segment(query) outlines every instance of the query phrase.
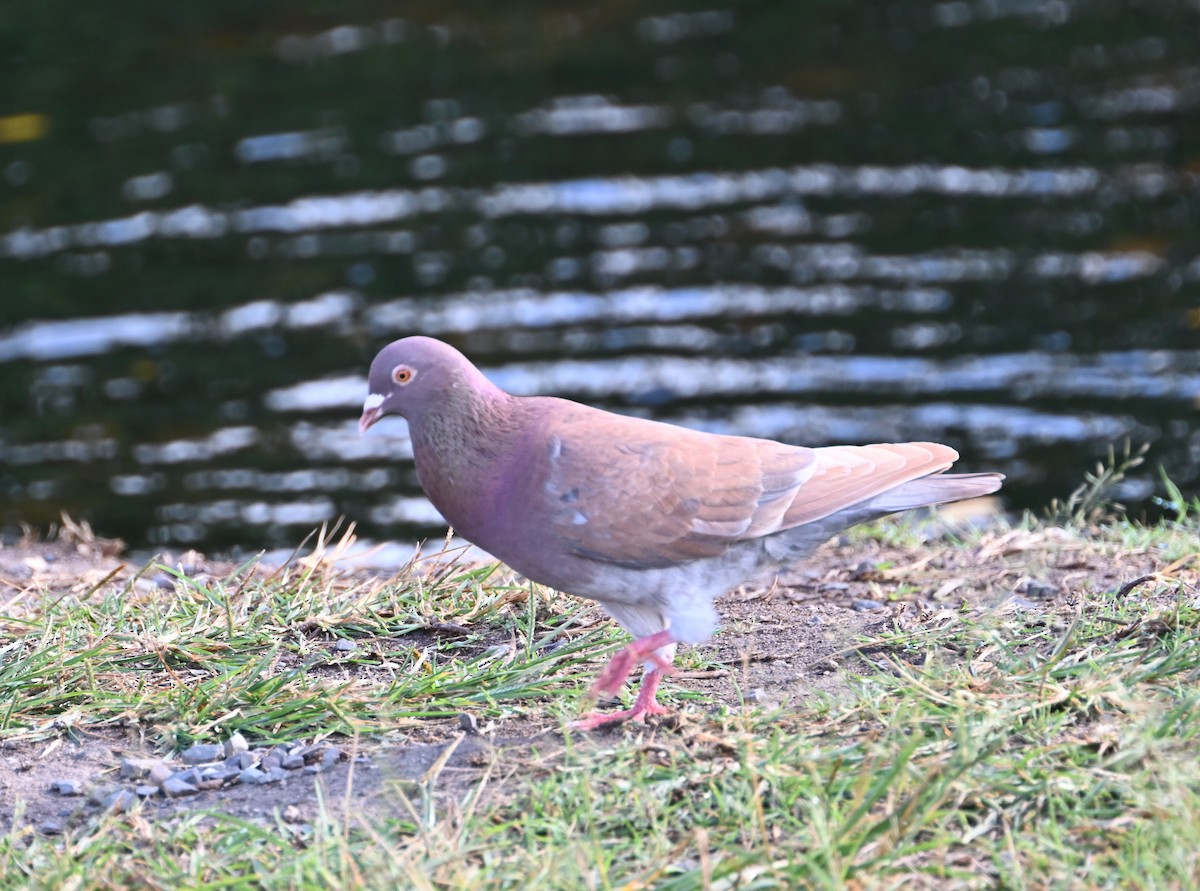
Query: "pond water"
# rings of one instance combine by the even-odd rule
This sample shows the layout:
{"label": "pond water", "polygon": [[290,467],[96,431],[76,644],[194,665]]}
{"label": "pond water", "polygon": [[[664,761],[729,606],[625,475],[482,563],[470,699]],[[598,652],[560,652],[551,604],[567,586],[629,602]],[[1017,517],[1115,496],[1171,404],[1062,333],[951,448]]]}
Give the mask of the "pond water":
{"label": "pond water", "polygon": [[1200,11],[1181,4],[1021,0],[867,3],[511,7],[406,4],[401,19],[368,2],[290,4],[287,15],[238,3],[134,5],[119,19],[54,0],[7,27],[0,137],[0,532],[53,523],[62,510],[136,546],[245,551],[294,544],[316,525],[346,515],[367,539],[408,539],[440,532],[439,518],[419,494],[403,421],[388,419],[360,439],[356,427],[370,358],[388,340],[419,332],[454,342],[511,392],[552,394],[696,427],[814,445],[930,437],[960,448],[963,468],[1003,470],[1009,508],[1038,508],[1072,490],[1115,441],[1150,444],[1149,462],[1119,493],[1152,512],[1158,463],[1189,493],[1200,487]]}

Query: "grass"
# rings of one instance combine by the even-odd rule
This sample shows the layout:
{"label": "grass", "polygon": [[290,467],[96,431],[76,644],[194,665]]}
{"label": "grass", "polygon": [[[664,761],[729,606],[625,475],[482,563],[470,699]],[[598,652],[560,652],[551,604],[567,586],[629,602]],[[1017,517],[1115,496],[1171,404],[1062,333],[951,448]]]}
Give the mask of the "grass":
{"label": "grass", "polygon": [[[344,734],[367,748],[419,727],[456,740],[453,718],[465,709],[504,728],[552,728],[527,744],[493,750],[447,786],[442,764],[417,783],[396,783],[369,812],[328,798],[304,825],[198,812],[157,820],[147,811],[98,817],[51,839],[19,821],[0,840],[0,888],[831,888],[1191,888],[1200,886],[1200,599],[1196,584],[1200,529],[1193,506],[1155,528],[1091,516],[1066,529],[1029,522],[1015,529],[927,541],[912,524],[858,532],[837,565],[864,548],[877,559],[879,597],[904,601],[846,656],[847,692],[795,697],[787,708],[757,708],[727,697],[667,695],[683,712],[677,723],[580,736],[557,726],[580,710],[591,658],[622,640],[588,605],[475,568],[362,582],[299,566],[269,578],[243,570],[221,580],[178,575],[173,594],[143,580],[71,594],[32,594],[0,614],[0,741],[47,740],[117,724],[137,727],[163,750],[220,738],[236,729],[257,741]],[[967,566],[986,568],[942,604],[912,603],[911,593],[935,588]],[[1053,581],[1060,596],[1038,605],[1003,596],[1029,574]],[[357,642],[355,651],[336,650],[340,638]],[[708,665],[700,649],[685,666]]]}
{"label": "grass", "polygon": [[[0,702],[0,738],[50,733],[77,725],[133,722],[181,747],[214,731],[241,731],[261,741],[289,740],[315,732],[363,735],[428,718],[453,716],[468,708],[488,716],[503,716],[512,702],[548,695],[553,671],[580,662],[583,653],[618,638],[610,628],[594,627],[581,633],[570,625],[579,603],[546,600],[540,615],[505,610],[508,605],[530,602],[530,587],[489,582],[490,567],[463,570],[431,581],[408,571],[395,583],[351,582],[309,571],[258,578],[244,569],[224,580],[196,579],[159,567],[178,581],[170,597],[160,587],[139,585],[140,577],[107,593],[45,599],[31,614],[0,616]],[[343,654],[332,646],[338,638],[358,641],[357,650]],[[504,641],[489,647],[487,637]]]}

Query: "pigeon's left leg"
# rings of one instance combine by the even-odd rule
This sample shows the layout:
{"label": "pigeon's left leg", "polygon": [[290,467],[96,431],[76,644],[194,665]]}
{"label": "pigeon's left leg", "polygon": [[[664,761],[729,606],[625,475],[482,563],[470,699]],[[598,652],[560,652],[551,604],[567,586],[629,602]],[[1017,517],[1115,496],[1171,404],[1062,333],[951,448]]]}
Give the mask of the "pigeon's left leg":
{"label": "pigeon's left leg", "polygon": [[658,653],[659,649],[676,643],[667,629],[647,637],[636,640],[617,653],[593,686],[592,695],[613,695],[619,690],[637,662],[647,660],[654,663],[653,667],[647,669],[643,677],[636,700],[631,708],[609,713],[590,713],[572,724],[573,729],[588,730],[613,722],[628,720],[643,720],[647,714],[663,714],[668,710],[656,703],[656,691],[663,674],[671,672],[671,662]]}

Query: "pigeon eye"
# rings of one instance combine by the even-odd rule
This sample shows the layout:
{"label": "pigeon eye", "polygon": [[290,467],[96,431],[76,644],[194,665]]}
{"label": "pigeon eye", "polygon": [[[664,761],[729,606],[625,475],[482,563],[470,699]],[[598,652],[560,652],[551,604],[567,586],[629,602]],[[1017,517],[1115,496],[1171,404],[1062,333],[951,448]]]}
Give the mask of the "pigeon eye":
{"label": "pigeon eye", "polygon": [[392,373],[392,377],[396,384],[404,385],[408,383],[414,378],[416,373],[414,369],[406,365],[400,365],[395,368]]}

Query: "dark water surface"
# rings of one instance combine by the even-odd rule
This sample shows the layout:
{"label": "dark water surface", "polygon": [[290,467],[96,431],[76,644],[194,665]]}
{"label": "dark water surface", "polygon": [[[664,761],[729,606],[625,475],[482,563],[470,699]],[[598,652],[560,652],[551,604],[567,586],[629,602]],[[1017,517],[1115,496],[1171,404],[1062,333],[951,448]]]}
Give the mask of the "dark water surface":
{"label": "dark water surface", "polygon": [[120,16],[56,0],[32,5],[0,1],[0,530],[52,523],[62,509],[136,545],[230,550],[294,544],[317,524],[346,514],[367,538],[408,538],[438,530],[438,517],[418,493],[403,421],[386,420],[363,439],[355,431],[370,357],[388,339],[419,332],[451,340],[514,393],[552,393],[689,425],[813,444],[933,437],[960,448],[965,468],[1004,470],[1010,507],[1037,507],[1073,488],[1115,440],[1151,443],[1150,463],[1122,494],[1150,505],[1159,461],[1188,492],[1200,490],[1200,12],[1181,3],[978,0],[941,2],[588,5],[127,3]]}

